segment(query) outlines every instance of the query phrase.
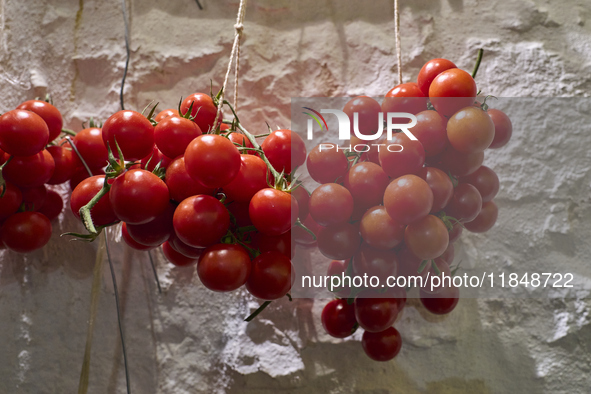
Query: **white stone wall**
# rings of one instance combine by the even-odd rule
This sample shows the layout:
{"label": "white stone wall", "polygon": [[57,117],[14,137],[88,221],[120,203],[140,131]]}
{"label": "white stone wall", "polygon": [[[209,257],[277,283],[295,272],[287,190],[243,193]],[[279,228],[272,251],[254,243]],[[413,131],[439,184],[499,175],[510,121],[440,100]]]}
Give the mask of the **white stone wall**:
{"label": "white stone wall", "polygon": [[[157,254],[158,271],[165,291],[158,296],[146,255],[112,243],[122,300],[133,393],[509,393],[584,393],[591,387],[591,332],[589,295],[584,286],[554,299],[462,300],[450,317],[425,320],[414,299],[397,324],[405,344],[394,362],[373,363],[364,355],[358,340],[338,341],[327,337],[318,320],[323,303],[304,300],[274,303],[259,319],[248,325],[241,320],[259,303],[243,293],[216,294],[204,289],[192,268],[173,268]],[[499,223],[485,236],[462,236],[459,255],[468,267],[484,265],[497,269],[514,265],[534,271],[551,270],[575,273],[582,284],[591,280],[589,264],[591,227],[589,129],[591,69],[591,4],[586,0],[400,0],[404,81],[415,78],[424,61],[443,56],[470,70],[479,47],[486,53],[476,81],[483,92],[505,97],[575,96],[555,115],[530,110],[524,123],[515,125],[513,141],[504,149],[487,154],[486,163],[497,171],[501,180]],[[391,0],[251,0],[247,10],[241,61],[239,111],[246,127],[254,131],[265,131],[265,123],[289,127],[291,96],[383,95],[396,84],[393,11]],[[81,122],[92,116],[105,119],[119,108],[118,92],[124,63],[123,22],[119,0],[1,0],[0,63],[1,113],[24,101],[50,91],[68,126],[79,131]],[[97,246],[60,239],[59,233],[81,228],[69,211],[55,223],[52,241],[44,250],[25,256],[0,251],[0,393],[76,393],[84,348],[90,299],[91,275]],[[231,46],[238,0],[200,0],[205,9],[200,11],[193,0],[128,0],[132,57],[125,93],[126,107],[141,110],[151,99],[161,102],[162,108],[176,106],[180,96],[221,86]],[[110,275],[105,264],[91,364],[90,393],[122,393],[126,390]],[[561,125],[555,121],[561,116],[573,120]]]}

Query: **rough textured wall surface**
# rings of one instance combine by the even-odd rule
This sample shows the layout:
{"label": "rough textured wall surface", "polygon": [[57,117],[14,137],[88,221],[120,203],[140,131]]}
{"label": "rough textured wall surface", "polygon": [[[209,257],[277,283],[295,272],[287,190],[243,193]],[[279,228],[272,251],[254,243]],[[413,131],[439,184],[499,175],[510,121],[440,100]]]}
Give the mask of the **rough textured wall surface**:
{"label": "rough textured wall surface", "polygon": [[[589,292],[575,289],[555,299],[464,299],[450,317],[424,320],[415,299],[397,324],[404,341],[402,352],[390,363],[372,363],[362,352],[358,336],[345,342],[327,337],[318,321],[323,303],[306,300],[274,303],[257,321],[247,325],[241,320],[259,304],[244,293],[216,294],[204,289],[192,268],[173,268],[157,253],[158,272],[163,284],[163,295],[156,291],[146,254],[127,250],[113,237],[112,244],[122,300],[133,393],[154,393],[568,393],[587,392],[591,384],[591,332]],[[574,120],[561,125],[546,111],[529,111],[525,122],[515,125],[514,138],[506,148],[487,154],[486,163],[497,171],[501,180],[499,223],[485,236],[465,235],[460,242],[461,255],[468,267],[481,264],[497,267],[517,266],[531,270],[571,270],[582,283],[591,281],[589,236],[591,232],[589,122],[579,120],[590,112],[591,65],[591,6],[587,0],[401,0],[403,79],[414,79],[423,63],[433,57],[449,57],[461,68],[471,69],[478,48],[485,48],[485,58],[476,82],[484,92],[505,97],[577,96],[577,100],[565,101],[557,117],[569,112]],[[263,132],[270,125],[289,126],[291,96],[383,95],[396,84],[392,1],[327,0],[323,1],[251,0],[247,10],[240,71],[239,111],[247,128]],[[68,126],[79,131],[81,122],[92,116],[105,119],[119,108],[118,94],[125,56],[123,20],[119,0],[0,0],[0,84],[3,94],[0,111],[12,109],[22,101],[50,91]],[[76,391],[83,354],[89,308],[92,267],[98,245],[68,242],[59,233],[82,228],[67,211],[54,226],[52,242],[43,250],[26,256],[0,251],[0,393],[68,393]],[[220,86],[230,52],[237,0],[200,0],[205,9],[200,11],[193,0],[128,0],[132,56],[125,93],[127,107],[141,110],[151,99],[173,108],[182,96]],[[91,364],[90,393],[122,393],[126,391],[110,275],[105,264]]]}

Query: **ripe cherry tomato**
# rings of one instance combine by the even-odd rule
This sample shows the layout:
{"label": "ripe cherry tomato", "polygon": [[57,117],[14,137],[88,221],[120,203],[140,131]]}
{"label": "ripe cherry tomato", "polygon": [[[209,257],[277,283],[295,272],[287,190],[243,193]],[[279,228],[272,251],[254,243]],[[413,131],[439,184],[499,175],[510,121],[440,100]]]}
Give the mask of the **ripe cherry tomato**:
{"label": "ripe cherry tomato", "polygon": [[[398,316],[398,302],[393,298],[366,298],[371,296],[366,289],[364,296],[359,296],[355,298],[355,313],[356,319],[360,326],[368,332],[379,332],[383,331],[392,325]],[[379,294],[371,293],[375,297]]]}
{"label": "ripe cherry tomato", "polygon": [[129,234],[127,229],[127,225],[124,221],[122,224],[122,228],[121,233],[122,238],[127,245],[133,249],[137,250],[144,251],[150,250],[155,248],[155,246],[151,246],[143,245],[135,241]]}
{"label": "ripe cherry tomato", "polygon": [[271,188],[266,188],[257,192],[252,198],[249,207],[249,215],[253,224],[258,230],[264,234],[272,236],[280,235],[288,231],[297,220],[298,210],[298,205],[296,199],[289,193]]}
{"label": "ripe cherry tomato", "polygon": [[436,213],[443,209],[449,202],[453,194],[453,184],[448,174],[437,168],[433,167],[424,167],[415,174],[427,182],[433,193],[433,205],[430,213]]}
{"label": "ripe cherry tomato", "polygon": [[344,178],[344,185],[350,192],[356,205],[368,208],[382,203],[385,190],[390,181],[387,175],[379,165],[371,162],[362,162],[354,165],[348,172]]}
{"label": "ripe cherry tomato", "polygon": [[363,243],[353,258],[353,264],[352,266],[354,275],[363,277],[365,274],[369,277],[375,276],[379,278],[380,283],[386,283],[389,276],[395,277],[397,272],[397,257],[394,250],[379,250],[372,247],[366,243]]}
{"label": "ripe cherry tomato", "polygon": [[417,119],[417,124],[409,130],[419,140],[424,148],[426,157],[432,157],[438,155],[445,149],[448,144],[446,126],[448,121],[436,111],[430,110],[420,112],[416,115]]}
{"label": "ripe cherry tomato", "polygon": [[174,249],[169,242],[165,242],[162,246],[162,250],[165,256],[168,260],[170,262],[174,265],[179,267],[192,265],[197,262],[197,259],[192,258],[184,255]]}
{"label": "ripe cherry tomato", "polygon": [[476,187],[481,195],[483,203],[484,202],[490,201],[495,197],[499,190],[500,186],[498,177],[494,171],[488,167],[483,165],[471,174],[460,179],[461,183],[469,183]]}
{"label": "ripe cherry tomato", "polygon": [[464,224],[467,230],[476,233],[482,233],[487,231],[491,229],[494,225],[497,219],[498,215],[498,209],[496,205],[493,201],[483,202],[482,208],[476,218],[469,222]]}
{"label": "ripe cherry tomato", "polygon": [[442,72],[434,78],[429,88],[429,96],[434,107],[443,116],[449,117],[461,109],[472,105],[476,97],[477,90],[475,81],[469,73],[457,68],[452,68]]}
{"label": "ripe cherry tomato", "polygon": [[420,141],[411,140],[403,133],[395,133],[387,145],[380,147],[379,156],[380,165],[386,174],[392,178],[396,178],[408,174],[413,174],[420,170],[424,164],[425,160],[425,151]]}
{"label": "ripe cherry tomato", "polygon": [[40,186],[48,182],[52,177],[55,167],[54,157],[45,149],[40,152],[31,156],[14,156],[10,161],[3,169],[3,175],[6,180],[21,188],[28,187],[33,187]]}
{"label": "ripe cherry tomato", "polygon": [[354,132],[354,114],[357,113],[358,119],[358,129],[361,135],[372,135],[376,133],[379,128],[379,114],[381,111],[381,106],[375,99],[365,96],[359,96],[348,101],[344,107],[343,112],[350,118],[350,130],[351,136],[357,135]]}
{"label": "ripe cherry tomato", "polygon": [[449,242],[448,230],[442,220],[433,215],[428,215],[423,218],[408,225],[405,230],[404,240],[406,245],[416,256],[426,260],[434,259],[444,253],[448,246]]}
{"label": "ripe cherry tomato", "polygon": [[381,332],[373,333],[367,331],[363,333],[362,340],[362,345],[365,352],[370,358],[376,361],[388,361],[394,358],[400,351],[402,344],[402,340],[399,332],[394,327],[390,327]]}
{"label": "ripe cherry tomato", "polygon": [[233,291],[245,284],[251,272],[251,260],[247,251],[241,246],[233,244],[216,244],[204,250],[198,262],[197,271],[200,279],[204,286],[211,290],[221,292]]}
{"label": "ripe cherry tomato", "polygon": [[40,116],[33,112],[22,109],[16,109],[7,112],[0,116],[0,148],[10,155],[19,156],[29,156],[37,154],[43,150],[47,144],[49,139],[49,132],[47,124]]}
{"label": "ripe cherry tomato", "polygon": [[208,95],[204,93],[193,93],[184,99],[180,107],[182,115],[185,115],[192,104],[191,116],[195,116],[194,121],[199,127],[202,133],[209,133],[213,125],[217,112],[217,108],[213,102],[212,98]]}
{"label": "ripe cherry tomato", "polygon": [[173,249],[185,256],[194,259],[198,259],[201,255],[201,253],[206,249],[202,248],[195,248],[188,245],[183,242],[178,238],[174,232],[168,242]]}
{"label": "ripe cherry tomato", "polygon": [[45,122],[48,128],[49,134],[48,143],[56,139],[62,131],[63,121],[60,111],[54,106],[46,101],[34,100],[30,100],[24,102],[17,107],[17,109],[27,110],[35,113],[41,117]]}
{"label": "ripe cherry tomato", "polygon": [[375,206],[366,211],[361,220],[360,225],[360,233],[365,242],[376,249],[387,250],[394,248],[402,242],[404,238],[404,232],[405,226],[391,218],[383,206]]}
{"label": "ripe cherry tomato", "polygon": [[451,287],[444,287],[435,293],[430,293],[421,288],[420,293],[420,300],[424,307],[430,312],[434,314],[441,315],[450,313],[457,306],[459,299],[459,289],[453,286]]}
{"label": "ripe cherry tomato", "polygon": [[64,206],[64,202],[60,194],[53,190],[49,189],[47,192],[44,203],[39,207],[37,211],[41,213],[47,217],[50,221],[58,217],[63,210]]}
{"label": "ripe cherry tomato", "polygon": [[436,58],[429,61],[422,67],[418,75],[417,79],[417,83],[419,87],[426,97],[429,95],[429,89],[432,82],[434,78],[442,72],[449,69],[457,68],[455,64],[448,60],[440,58]]}
{"label": "ripe cherry tomato", "polygon": [[428,215],[431,210],[433,203],[433,194],[427,182],[415,175],[404,175],[391,182],[386,189],[384,196],[384,205],[390,217],[399,223],[404,224],[409,224],[422,218]]}
{"label": "ripe cherry tomato", "polygon": [[[309,233],[299,226],[294,226],[291,231],[294,242],[303,247],[314,247],[317,243],[316,239]],[[313,233],[317,235],[319,231],[322,226],[316,223],[312,217],[308,216],[303,222],[304,226]]]}
{"label": "ripe cherry tomato", "polygon": [[24,210],[33,210],[37,211],[42,206],[45,201],[47,194],[47,189],[44,184],[36,187],[28,188],[21,188],[22,196],[22,203],[24,207]]}
{"label": "ripe cherry tomato", "polygon": [[164,155],[155,145],[150,155],[147,156],[142,159],[141,162],[140,168],[150,172],[153,172],[156,166],[159,164],[161,169],[167,169],[170,164],[173,160],[169,157]]}
{"label": "ripe cherry tomato", "polygon": [[224,205],[214,197],[205,195],[197,195],[184,200],[179,204],[174,213],[173,222],[174,229],[176,234],[180,240],[190,246],[204,248],[219,242],[221,238],[227,233],[230,225],[230,216],[228,211]]}
{"label": "ripe cherry tomato", "polygon": [[457,151],[450,146],[441,154],[441,161],[437,166],[445,172],[451,172],[452,175],[459,176],[465,176],[474,172],[482,165],[484,158],[484,152],[481,151],[468,154],[462,153]]}
{"label": "ripe cherry tomato", "polygon": [[499,110],[495,109],[488,109],[487,112],[494,124],[495,128],[495,132],[493,141],[489,147],[489,148],[494,149],[500,148],[507,144],[510,139],[512,135],[512,125],[511,121],[507,115],[503,112]]}
{"label": "ripe cherry tomato", "polygon": [[47,244],[51,236],[52,227],[50,221],[43,214],[36,212],[19,212],[9,217],[2,226],[0,233],[1,239],[7,248],[19,253],[27,253],[41,248]]}
{"label": "ripe cherry tomato", "polygon": [[350,336],[354,331],[357,322],[355,318],[355,308],[353,304],[349,305],[345,299],[335,299],[328,302],[322,311],[321,320],[324,328],[329,335],[338,338],[344,338]]}
{"label": "ripe cherry tomato", "polygon": [[241,166],[240,153],[231,141],[221,136],[204,134],[194,139],[188,146],[185,152],[185,166],[188,174],[198,182],[207,187],[212,188],[223,187],[232,181],[237,175]]}
{"label": "ripe cherry tomato", "polygon": [[159,150],[167,157],[174,158],[184,154],[187,147],[191,141],[202,134],[202,131],[197,124],[186,118],[178,116],[169,116],[162,120],[158,124],[154,129],[154,141]]}
{"label": "ripe cherry tomato", "polygon": [[[332,260],[329,264],[327,270],[327,274],[329,277],[336,276],[342,280],[343,276],[350,276],[347,272],[349,261],[339,260]],[[348,298],[351,293],[351,289],[348,285],[348,283],[341,283],[340,287],[336,287],[337,283],[335,283],[335,288],[330,281],[327,284],[327,290],[334,293],[338,297],[344,298]]]}
{"label": "ripe cherry tomato", "polygon": [[337,145],[328,143],[322,143],[313,148],[308,155],[306,162],[307,168],[310,175],[317,183],[329,183],[334,182],[345,174],[347,171],[349,163],[342,149],[337,149]]}
{"label": "ripe cherry tomato", "polygon": [[[391,89],[386,95],[384,100],[381,105],[381,110],[383,113],[394,112],[399,112],[416,114],[427,109],[427,100],[426,95],[422,92],[417,83],[411,82],[398,85]],[[408,119],[401,120],[400,118],[399,123],[407,123]]]}
{"label": "ripe cherry tomato", "polygon": [[[80,218],[79,211],[85,205],[101,190],[104,183],[105,175],[97,175],[86,179],[85,179],[79,183],[73,191],[70,200],[70,206],[72,211],[77,218]],[[109,195],[112,190],[110,190],[107,194],[100,199],[96,205],[92,208],[90,213],[94,224],[98,226],[109,224],[117,221],[118,219],[113,209]]]}
{"label": "ripe cherry tomato", "polygon": [[[97,168],[105,166],[107,163],[108,152],[102,137],[102,130],[99,128],[87,128],[78,132],[73,139],[74,144],[85,161],[90,168]],[[76,153],[72,152],[78,165],[83,165],[80,163]],[[117,157],[117,152],[115,151],[112,153]],[[69,143],[65,145],[69,147]]]}
{"label": "ripe cherry tomato", "polygon": [[327,183],[320,186],[313,191],[309,201],[309,210],[310,214],[319,225],[325,226],[341,224],[348,221],[353,213],[354,204],[352,195],[345,187],[335,183]]}
{"label": "ripe cherry tomato", "polygon": [[261,254],[252,261],[252,268],[246,284],[247,290],[255,297],[265,300],[276,300],[286,295],[290,290],[295,277],[295,273],[290,259],[282,253],[272,251]]}
{"label": "ripe cherry tomato", "polygon": [[154,121],[159,122],[166,118],[170,116],[179,116],[179,113],[177,109],[166,109],[161,111],[154,117]]}
{"label": "ripe cherry tomato", "polygon": [[[2,222],[18,210],[22,202],[22,193],[20,189],[14,185],[7,182],[4,187],[5,189],[4,196],[0,198],[0,222]],[[0,188],[0,192],[1,192],[3,188]]]}
{"label": "ripe cherry tomato", "polygon": [[252,241],[252,245],[254,248],[258,248],[261,253],[272,252],[278,252],[283,254],[290,259],[294,257],[295,253],[295,242],[292,242],[291,237],[291,230],[279,236],[269,236],[259,233],[254,233]]}
{"label": "ripe cherry tomato", "polygon": [[267,187],[267,180],[271,179],[267,166],[261,158],[253,155],[241,154],[240,156],[241,164],[240,169],[236,177],[229,183],[222,188],[229,199],[242,202],[249,202],[258,191]]}
{"label": "ripe cherry tomato", "polygon": [[105,146],[109,146],[115,157],[119,156],[115,141],[121,150],[125,159],[129,161],[140,160],[152,152],[154,144],[154,128],[148,119],[138,112],[129,110],[123,110],[117,112],[109,117],[105,122],[102,129],[102,138]]}
{"label": "ripe cherry tomato", "polygon": [[109,194],[110,200],[114,211],[119,219],[130,224],[143,224],[155,219],[159,215],[169,206],[169,192],[167,186],[159,177],[152,173],[141,169],[133,169],[127,171],[116,178],[111,187]]}
{"label": "ripe cherry tomato", "polygon": [[55,165],[53,174],[47,182],[49,184],[55,185],[63,183],[69,180],[72,176],[75,169],[76,161],[74,157],[75,153],[69,148],[55,145],[47,147],[47,151],[51,154]]}
{"label": "ripe cherry tomato", "polygon": [[294,168],[301,166],[306,160],[306,149],[305,144],[301,137],[296,133],[290,130],[282,129],[273,132],[267,136],[261,145],[262,150],[273,167],[279,172],[283,172],[286,174],[290,174]]}
{"label": "ripe cherry tomato", "polygon": [[154,219],[144,224],[127,224],[127,229],[129,236],[139,243],[144,245],[157,247],[169,240],[169,239],[174,231],[173,224],[173,216],[176,207],[173,204],[169,203],[166,209]]}
{"label": "ripe cherry tomato", "polygon": [[347,260],[354,256],[358,249],[361,243],[361,239],[358,228],[352,224],[348,223],[324,227],[320,227],[316,234],[317,236],[318,249],[327,258],[335,260]]}
{"label": "ripe cherry tomato", "polygon": [[309,202],[310,196],[307,190],[302,186],[298,186],[291,190],[291,193],[298,203],[298,219],[303,222],[308,216],[309,212]]}
{"label": "ripe cherry tomato", "polygon": [[208,195],[213,195],[215,189],[204,186],[191,177],[186,170],[184,157],[178,157],[169,164],[166,171],[165,181],[168,187],[171,199],[180,202],[189,197],[201,194]]}
{"label": "ripe cherry tomato", "polygon": [[[83,180],[89,178],[88,171],[83,167],[78,167],[74,172],[69,182],[70,190],[74,190],[79,183]],[[91,172],[93,175],[105,175],[104,169],[100,168],[91,168]]]}
{"label": "ripe cherry tomato", "polygon": [[445,212],[450,216],[465,223],[474,220],[482,208],[482,199],[477,189],[472,185],[465,183],[460,183],[454,190],[453,196],[448,204],[445,208]]}
{"label": "ripe cherry tomato", "polygon": [[469,106],[458,111],[450,118],[447,124],[447,137],[452,147],[457,151],[468,154],[483,151],[490,146],[494,138],[495,133],[495,129],[493,121],[487,113],[481,109],[473,106]]}
{"label": "ripe cherry tomato", "polygon": [[[238,147],[242,147],[253,148],[252,144],[245,135],[237,132],[231,132],[228,136],[228,138],[234,145]],[[239,151],[243,154],[249,154],[254,155],[255,153],[254,151],[248,150],[242,150],[244,151]],[[229,126],[227,125],[222,125],[225,126],[229,128]],[[222,129],[223,131],[223,126]]]}

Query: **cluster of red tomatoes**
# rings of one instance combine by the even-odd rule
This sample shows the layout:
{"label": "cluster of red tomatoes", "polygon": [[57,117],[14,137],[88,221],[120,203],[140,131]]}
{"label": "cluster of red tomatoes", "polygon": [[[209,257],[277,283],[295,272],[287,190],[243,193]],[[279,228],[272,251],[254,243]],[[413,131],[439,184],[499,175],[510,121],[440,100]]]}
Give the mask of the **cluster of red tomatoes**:
{"label": "cluster of red tomatoes", "polygon": [[[222,292],[233,291],[244,285],[252,295],[265,300],[273,300],[285,296],[291,288],[293,277],[290,230],[297,212],[297,201],[290,193],[286,175],[291,172],[291,152],[294,141],[300,143],[302,164],[305,159],[305,147],[302,139],[292,138],[291,130],[278,130],[270,133],[259,146],[254,136],[237,131],[237,122],[214,127],[217,108],[211,97],[200,92],[185,98],[178,110],[170,109],[158,113],[154,118],[129,110],[119,111],[107,119],[101,129],[93,129],[91,138],[85,139],[87,151],[74,140],[81,155],[93,172],[99,172],[108,164],[105,175],[95,175],[81,181],[72,192],[70,203],[73,212],[81,218],[90,232],[99,232],[100,227],[122,222],[122,237],[130,247],[140,250],[148,250],[159,247],[170,262],[179,267],[196,263],[200,280],[209,289]],[[88,209],[89,218],[83,213],[85,205]]]}
{"label": "cluster of red tomatoes", "polygon": [[[504,113],[477,102],[477,89],[473,77],[446,59],[433,59],[424,65],[419,74],[417,82],[401,84],[389,91],[381,105],[370,97],[357,97],[346,104],[344,111],[353,121],[355,112],[358,117],[358,129],[361,135],[373,135],[378,128],[379,113],[396,112],[409,113],[416,116],[417,124],[409,130],[416,140],[403,132],[394,133],[391,140],[368,141],[353,135],[349,150],[338,149],[336,145],[320,144],[311,151],[306,161],[309,175],[321,185],[312,192],[309,201],[309,216],[303,222],[318,235],[316,241],[302,233],[294,239],[302,245],[315,244],[323,255],[333,260],[328,267],[328,276],[376,277],[374,284],[350,288],[350,281],[343,287],[330,289],[338,298],[329,302],[322,312],[322,322],[329,335],[340,338],[351,335],[359,326],[365,330],[361,342],[367,355],[374,360],[385,361],[394,358],[401,348],[401,337],[393,324],[406,303],[406,290],[414,286],[420,287],[418,296],[426,309],[435,314],[447,314],[456,307],[460,291],[448,281],[430,288],[428,280],[432,276],[453,277],[454,243],[465,229],[474,232],[486,232],[495,224],[499,212],[493,200],[499,189],[499,179],[493,170],[483,164],[485,149],[505,146],[511,136],[512,128],[510,120]],[[389,277],[398,278],[397,285],[387,281]],[[411,281],[412,276],[423,278],[424,282]]]}
{"label": "cluster of red tomatoes", "polygon": [[21,253],[27,253],[43,247],[50,239],[52,228],[50,221],[57,217],[63,209],[64,203],[59,193],[46,186],[60,184],[70,179],[74,169],[72,151],[56,142],[62,131],[62,116],[58,109],[48,102],[37,100],[29,100],[19,105],[16,109],[8,111],[0,117],[0,161],[2,177],[0,204],[0,246]]}

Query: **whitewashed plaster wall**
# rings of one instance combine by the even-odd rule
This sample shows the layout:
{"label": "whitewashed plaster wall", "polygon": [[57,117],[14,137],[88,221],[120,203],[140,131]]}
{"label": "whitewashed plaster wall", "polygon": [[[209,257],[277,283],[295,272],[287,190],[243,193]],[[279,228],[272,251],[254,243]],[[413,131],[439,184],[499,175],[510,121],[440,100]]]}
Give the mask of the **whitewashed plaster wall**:
{"label": "whitewashed plaster wall", "polygon": [[[423,318],[424,312],[413,300],[397,325],[405,341],[400,355],[390,363],[374,363],[365,356],[357,339],[342,342],[327,337],[318,321],[323,303],[306,300],[275,303],[249,326],[241,321],[258,303],[243,293],[215,294],[203,288],[192,268],[173,268],[157,255],[157,266],[165,292],[157,294],[146,255],[112,243],[121,294],[133,393],[156,393],[584,393],[591,387],[591,329],[588,292],[574,291],[559,299],[463,299],[449,318]],[[423,63],[433,57],[445,57],[470,70],[479,47],[486,52],[477,80],[482,92],[507,97],[575,96],[572,113],[589,114],[591,79],[591,6],[587,0],[400,0],[404,81],[414,79]],[[289,126],[291,96],[383,95],[395,85],[393,5],[391,0],[251,0],[247,9],[240,73],[239,112],[248,129],[263,131],[266,124]],[[573,121],[561,129],[546,127],[546,113],[539,113],[516,125],[513,141],[505,149],[488,154],[486,161],[500,175],[502,188],[497,199],[501,212],[497,226],[485,236],[464,236],[459,249],[468,264],[517,265],[531,269],[565,267],[588,282],[591,227],[589,132],[589,123]],[[118,94],[125,56],[121,3],[113,0],[0,0],[2,10],[0,38],[0,112],[12,109],[22,101],[50,91],[68,126],[79,131],[81,122],[92,116],[105,119],[119,108]],[[76,393],[84,348],[90,298],[91,276],[97,245],[69,242],[58,234],[81,227],[67,211],[54,226],[54,237],[44,250],[25,256],[0,251],[0,393]],[[234,0],[201,0],[205,10],[199,10],[194,0],[128,0],[132,56],[125,93],[126,107],[140,109],[153,99],[173,108],[182,96],[220,86],[229,55],[238,2]],[[126,391],[110,275],[105,264],[91,364],[90,393],[122,393]]]}

